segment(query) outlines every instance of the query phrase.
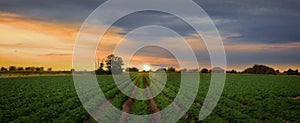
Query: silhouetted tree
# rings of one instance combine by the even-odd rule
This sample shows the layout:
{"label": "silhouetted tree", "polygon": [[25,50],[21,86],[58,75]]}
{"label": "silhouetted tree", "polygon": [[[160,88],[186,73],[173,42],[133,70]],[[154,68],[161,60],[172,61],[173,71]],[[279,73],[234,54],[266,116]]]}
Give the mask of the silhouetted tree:
{"label": "silhouetted tree", "polygon": [[135,67],[130,67],[132,68],[126,68],[126,72],[138,72],[139,70],[139,69]]}
{"label": "silhouetted tree", "polygon": [[24,71],[24,68],[22,67],[17,67],[17,71],[22,72]]}
{"label": "silhouetted tree", "polygon": [[206,68],[204,68],[199,72],[204,73],[209,73],[209,70]]}
{"label": "silhouetted tree", "polygon": [[281,73],[279,72],[281,71],[277,70],[275,71],[276,75],[279,74]]}
{"label": "silhouetted tree", "polygon": [[108,72],[113,74],[117,74],[122,73],[122,65],[124,65],[122,58],[114,55],[115,54],[111,54],[110,56],[109,54],[105,60],[105,62],[107,66]]}
{"label": "silhouetted tree", "polygon": [[176,72],[176,69],[173,67],[168,67],[167,70],[167,72]]}
{"label": "silhouetted tree", "polygon": [[243,73],[258,74],[274,74],[275,76],[276,72],[273,68],[263,65],[259,65],[255,64],[252,68],[248,68],[243,71]]}
{"label": "silhouetted tree", "polygon": [[44,71],[44,67],[37,67],[34,69],[38,72],[43,72]]}
{"label": "silhouetted tree", "polygon": [[104,64],[105,63],[101,62],[99,68],[99,70],[103,72],[104,70]]}
{"label": "silhouetted tree", "polygon": [[9,69],[10,72],[15,72],[17,70],[16,66],[10,66]]}
{"label": "silhouetted tree", "polygon": [[99,68],[96,70],[96,74],[105,74],[106,72],[104,69],[104,65],[103,60],[100,62],[98,62],[99,67],[98,65]]}
{"label": "silhouetted tree", "polygon": [[234,70],[228,71],[226,72],[228,73],[237,73],[237,71],[233,69]]}
{"label": "silhouetted tree", "polygon": [[1,72],[6,72],[7,70],[7,68],[3,67],[1,67]]}
{"label": "silhouetted tree", "polygon": [[155,71],[157,72],[166,72],[168,70],[165,68],[160,68]]}
{"label": "silhouetted tree", "polygon": [[25,67],[25,71],[32,71],[31,67]]}
{"label": "silhouetted tree", "polygon": [[47,68],[47,71],[50,72],[52,71],[52,68]]}
{"label": "silhouetted tree", "polygon": [[291,69],[287,69],[289,70],[283,72],[288,75],[293,75],[294,73],[295,72]]}
{"label": "silhouetted tree", "polygon": [[300,75],[298,70],[296,70],[288,69],[288,71],[284,71],[285,74],[290,75]]}

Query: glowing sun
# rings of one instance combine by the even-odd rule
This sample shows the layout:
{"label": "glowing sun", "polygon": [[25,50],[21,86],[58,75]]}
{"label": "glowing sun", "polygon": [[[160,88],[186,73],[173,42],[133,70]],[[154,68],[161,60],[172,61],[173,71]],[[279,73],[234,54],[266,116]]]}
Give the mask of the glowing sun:
{"label": "glowing sun", "polygon": [[143,68],[145,71],[150,71],[151,69],[152,68],[148,65],[144,65]]}

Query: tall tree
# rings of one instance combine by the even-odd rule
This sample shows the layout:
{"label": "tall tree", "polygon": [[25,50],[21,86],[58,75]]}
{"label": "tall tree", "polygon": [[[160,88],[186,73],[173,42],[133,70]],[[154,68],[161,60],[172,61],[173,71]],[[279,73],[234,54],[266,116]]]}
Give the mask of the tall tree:
{"label": "tall tree", "polygon": [[17,67],[15,66],[10,66],[9,69],[10,72],[13,72],[17,70]]}
{"label": "tall tree", "polygon": [[99,61],[98,62],[98,69],[96,70],[96,74],[105,74],[106,72],[104,69],[104,65],[103,60]]}
{"label": "tall tree", "polygon": [[173,67],[168,67],[167,70],[167,72],[175,72],[177,70]]}
{"label": "tall tree", "polygon": [[109,54],[105,60],[105,62],[107,66],[108,72],[113,74],[117,74],[122,73],[122,65],[124,65],[122,58],[114,55],[115,54],[111,54],[110,56]]}

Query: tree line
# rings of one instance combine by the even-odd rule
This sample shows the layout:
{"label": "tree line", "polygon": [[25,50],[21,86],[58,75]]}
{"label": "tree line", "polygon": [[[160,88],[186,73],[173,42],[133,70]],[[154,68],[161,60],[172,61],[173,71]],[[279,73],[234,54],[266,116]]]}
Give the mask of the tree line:
{"label": "tree line", "polygon": [[[215,67],[211,69],[204,68],[200,70],[197,68],[193,69],[189,69],[189,70],[185,68],[177,71],[175,67],[163,67],[159,68],[155,71],[152,72],[163,72],[161,71],[168,72],[191,72],[210,73],[212,72],[217,73],[236,73],[255,74],[270,74],[277,75],[281,74],[290,75],[300,75],[298,70],[294,70],[290,69],[287,70],[282,73],[280,71],[265,65],[261,65],[255,64],[253,67],[247,68],[244,70],[240,72],[236,70],[231,70],[227,71],[223,69],[220,67]],[[124,65],[122,58],[114,55],[115,54],[111,54],[104,59],[97,63],[99,67],[98,68],[96,71],[97,74],[104,74],[121,73],[123,72],[122,65]],[[145,71],[141,71],[136,67],[129,67],[125,69],[125,72],[147,72]]]}
{"label": "tree line", "polygon": [[47,68],[46,71],[44,67],[33,67],[35,66],[27,67],[22,67],[12,66],[7,67],[9,68],[1,67],[1,72],[46,72],[44,71],[51,72],[52,70],[52,68]]}
{"label": "tree line", "polygon": [[[152,72],[163,72],[161,71],[168,72],[190,72],[211,73],[211,72],[218,73],[235,73],[256,74],[270,74],[277,75],[281,74],[288,75],[300,75],[299,71],[296,69],[297,70],[289,69],[288,70],[281,73],[280,71],[265,65],[261,65],[255,64],[253,67],[247,68],[239,73],[238,71],[233,69],[234,70],[227,71],[223,69],[220,67],[215,67],[211,69],[204,68],[200,70],[198,68],[192,69],[186,69],[186,68],[178,70],[177,71],[175,67],[162,67]],[[122,65],[124,65],[123,60],[122,58],[113,54],[108,55],[108,56],[101,60],[97,60],[96,63],[96,69],[94,72],[97,74],[119,74],[123,72]],[[44,67],[32,67],[34,66],[22,68],[24,67],[22,67],[10,66],[9,68],[1,67],[1,72],[52,72],[52,68],[47,68],[45,71]],[[126,72],[147,72],[145,71],[140,71],[138,68],[134,67],[130,67],[125,69]],[[67,72],[74,72],[75,70],[74,68]]]}
{"label": "tree line", "polygon": [[279,70],[275,70],[274,68],[269,67],[265,65],[260,65],[256,64],[252,67],[248,68],[241,72],[241,73],[256,74],[271,74],[276,75],[280,74],[291,75],[300,75],[300,74],[296,68],[296,70],[288,69],[286,72],[285,70],[282,74]]}
{"label": "tree line", "polygon": [[[265,74],[280,75],[280,74],[287,75],[300,75],[300,74],[296,68],[296,70],[288,69],[287,71],[281,72],[279,70],[275,70],[275,69],[268,66],[264,65],[255,64],[254,66],[247,68],[246,69],[242,71],[238,71],[233,69],[233,70],[226,71],[226,73],[236,73],[253,74]],[[203,68],[200,72],[201,73],[211,73],[212,70],[208,70],[207,68]],[[225,73],[225,70],[221,70],[221,68],[216,68],[220,70],[218,71],[224,71]]]}

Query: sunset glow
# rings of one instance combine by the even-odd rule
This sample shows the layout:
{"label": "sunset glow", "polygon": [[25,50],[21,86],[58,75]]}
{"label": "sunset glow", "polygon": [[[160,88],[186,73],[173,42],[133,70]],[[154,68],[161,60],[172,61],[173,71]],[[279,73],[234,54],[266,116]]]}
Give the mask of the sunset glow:
{"label": "sunset glow", "polygon": [[151,69],[152,68],[148,65],[144,65],[143,68],[145,71],[150,71]]}

